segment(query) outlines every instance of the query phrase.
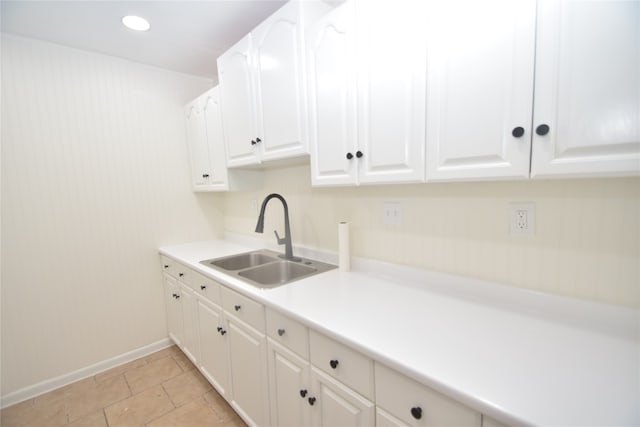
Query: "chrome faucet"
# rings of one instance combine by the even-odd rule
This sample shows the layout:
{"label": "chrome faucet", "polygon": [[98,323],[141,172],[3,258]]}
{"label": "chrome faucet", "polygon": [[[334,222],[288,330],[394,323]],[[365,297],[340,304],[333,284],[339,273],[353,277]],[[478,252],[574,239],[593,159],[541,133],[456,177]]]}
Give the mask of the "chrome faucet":
{"label": "chrome faucet", "polygon": [[273,198],[277,198],[282,202],[284,209],[284,216],[285,234],[284,238],[280,238],[276,230],[274,230],[278,245],[285,245],[285,254],[280,256],[284,259],[294,261],[301,261],[302,258],[294,257],[292,251],[292,244],[289,219],[288,208],[286,201],[280,194],[272,193],[265,198],[261,207],[257,224],[255,230],[258,233],[263,233],[265,208],[268,202]]}

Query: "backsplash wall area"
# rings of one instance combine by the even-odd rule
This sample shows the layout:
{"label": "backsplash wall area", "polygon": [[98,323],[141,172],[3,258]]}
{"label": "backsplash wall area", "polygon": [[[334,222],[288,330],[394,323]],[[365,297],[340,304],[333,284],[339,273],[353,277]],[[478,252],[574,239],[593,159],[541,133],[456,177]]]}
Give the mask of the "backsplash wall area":
{"label": "backsplash wall area", "polygon": [[[334,251],[338,249],[337,227],[338,221],[349,221],[352,255],[489,280],[524,288],[626,306],[640,308],[640,178],[490,182],[316,188],[310,186],[310,173],[307,165],[266,171],[264,185],[260,191],[231,193],[224,194],[225,230],[252,235],[257,217],[255,209],[270,192],[281,193],[288,202],[294,244]],[[536,211],[536,235],[531,237],[509,235],[509,206],[510,202],[534,202]],[[282,209],[277,201],[271,201],[267,209],[264,238],[272,242],[274,228],[283,236]],[[399,202],[401,207],[402,225],[383,225],[383,202]]]}

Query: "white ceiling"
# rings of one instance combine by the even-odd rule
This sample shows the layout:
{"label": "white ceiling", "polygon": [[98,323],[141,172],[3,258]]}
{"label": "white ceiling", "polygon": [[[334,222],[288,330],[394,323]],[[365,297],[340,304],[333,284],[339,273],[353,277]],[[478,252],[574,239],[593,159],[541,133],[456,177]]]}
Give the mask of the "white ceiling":
{"label": "white ceiling", "polygon": [[[217,80],[216,58],[268,16],[285,3],[285,0],[242,0],[160,1],[151,0],[139,1],[63,1],[1,0],[1,31],[127,59],[167,69]],[[121,17],[130,14],[142,16],[150,21],[152,27],[148,32],[140,33],[125,28],[121,23]]]}

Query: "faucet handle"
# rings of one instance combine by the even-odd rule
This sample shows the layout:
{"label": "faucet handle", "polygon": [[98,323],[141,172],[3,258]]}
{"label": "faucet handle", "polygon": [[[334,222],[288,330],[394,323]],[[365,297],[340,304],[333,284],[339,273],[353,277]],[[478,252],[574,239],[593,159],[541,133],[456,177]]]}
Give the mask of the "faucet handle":
{"label": "faucet handle", "polygon": [[276,237],[278,245],[284,245],[286,242],[286,235],[285,238],[280,238],[276,230],[274,230],[274,233]]}

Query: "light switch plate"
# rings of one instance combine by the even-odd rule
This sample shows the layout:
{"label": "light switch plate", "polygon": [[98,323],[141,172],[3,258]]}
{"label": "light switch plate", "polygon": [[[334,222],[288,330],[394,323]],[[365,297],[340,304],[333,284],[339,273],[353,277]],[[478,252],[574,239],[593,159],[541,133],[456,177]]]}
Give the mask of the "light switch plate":
{"label": "light switch plate", "polygon": [[386,225],[401,225],[402,221],[402,212],[400,203],[394,202],[384,202],[383,207],[383,223]]}

